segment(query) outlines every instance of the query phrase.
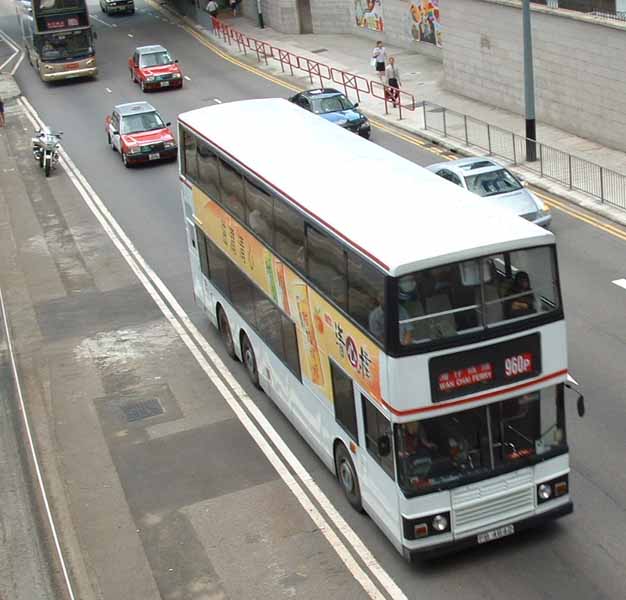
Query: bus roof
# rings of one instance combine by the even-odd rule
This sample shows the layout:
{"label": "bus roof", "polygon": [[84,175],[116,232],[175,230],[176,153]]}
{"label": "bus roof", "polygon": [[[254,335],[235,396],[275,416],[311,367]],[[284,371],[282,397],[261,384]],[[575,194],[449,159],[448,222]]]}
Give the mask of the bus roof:
{"label": "bus roof", "polygon": [[179,120],[287,196],[298,206],[391,274],[398,275],[440,264],[513,248],[554,243],[554,236],[541,228],[507,212],[488,207],[483,200],[407,160],[283,99],[261,99],[239,101],[201,108],[181,114]]}

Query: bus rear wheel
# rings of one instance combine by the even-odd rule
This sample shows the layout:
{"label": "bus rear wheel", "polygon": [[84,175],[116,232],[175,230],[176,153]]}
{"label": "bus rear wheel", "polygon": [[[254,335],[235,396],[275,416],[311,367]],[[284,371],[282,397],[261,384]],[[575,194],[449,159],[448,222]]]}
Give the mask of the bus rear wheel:
{"label": "bus rear wheel", "polygon": [[244,364],[249,377],[255,387],[260,388],[260,384],[256,359],[252,346],[245,332],[242,336],[242,355]]}
{"label": "bus rear wheel", "polygon": [[359,512],[363,512],[362,502],[358,478],[354,464],[350,456],[348,451],[343,443],[338,443],[335,452],[335,463],[337,476],[347,499],[353,508]]}
{"label": "bus rear wheel", "polygon": [[234,344],[228,319],[224,311],[220,306],[218,309],[218,328],[228,354],[231,358],[236,359]]}

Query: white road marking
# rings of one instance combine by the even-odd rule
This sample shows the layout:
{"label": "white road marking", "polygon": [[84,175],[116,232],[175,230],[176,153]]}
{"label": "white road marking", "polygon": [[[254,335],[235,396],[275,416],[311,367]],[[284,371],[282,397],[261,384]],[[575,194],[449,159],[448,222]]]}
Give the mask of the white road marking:
{"label": "white road marking", "polygon": [[191,78],[189,76],[185,75],[184,78],[185,80],[190,81],[191,81]]}
{"label": "white road marking", "polygon": [[16,45],[12,39],[2,31],[0,31],[0,36],[5,42],[13,51],[10,57],[5,60],[0,66],[0,71],[20,52],[20,48]]}
{"label": "white road marking", "polygon": [[105,88],[108,93],[112,93],[112,90],[111,89],[107,87],[108,88]]}
{"label": "white road marking", "polygon": [[90,15],[90,18],[108,27],[112,28],[116,28],[117,26],[117,24],[112,24],[105,21],[93,15]]}
{"label": "white road marking", "polygon": [[134,36],[134,35],[130,33],[128,34],[127,34],[129,38],[133,38]]}
{"label": "white road marking", "polygon": [[624,278],[621,279],[613,280],[612,283],[622,288],[626,289],[626,279]]}
{"label": "white road marking", "polygon": [[[60,163],[92,212],[139,280],[190,351],[200,366],[293,494],[369,597],[375,600],[384,600],[385,596],[356,560],[353,553],[363,562],[393,600],[407,600],[406,596],[371,553],[359,537],[337,511],[309,473],[237,381],[230,371],[192,322],[170,291],[147,263],[62,147],[60,151]],[[28,116],[34,124],[42,122],[27,98],[21,96],[18,101],[25,107]],[[341,533],[352,548],[353,554],[331,527],[329,519]],[[305,492],[303,485],[325,512],[328,519],[324,517]],[[263,435],[261,429],[278,451],[278,454]],[[298,477],[300,482],[290,473],[287,464]],[[224,382],[233,390],[233,394]]]}
{"label": "white road marking", "polygon": [[23,60],[25,56],[25,52],[24,51],[14,66],[10,73],[12,76],[15,75],[16,72]]}
{"label": "white road marking", "polygon": [[27,438],[30,452],[35,470],[37,482],[45,510],[46,515],[54,543],[55,550],[61,567],[67,591],[71,600],[75,600],[75,596],[59,540],[55,523],[50,507],[39,461],[39,457],[33,441],[30,422],[25,404],[15,358],[13,346],[2,290],[0,288],[0,307],[10,359],[11,367],[17,391],[20,408],[19,412],[23,423]]}
{"label": "white road marking", "polygon": [[221,104],[223,102],[220,99],[216,98],[213,99],[217,104]]}

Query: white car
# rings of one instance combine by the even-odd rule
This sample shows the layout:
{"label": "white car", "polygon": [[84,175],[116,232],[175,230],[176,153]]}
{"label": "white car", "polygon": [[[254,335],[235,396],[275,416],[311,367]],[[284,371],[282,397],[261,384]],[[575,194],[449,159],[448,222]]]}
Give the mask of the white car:
{"label": "white car", "polygon": [[534,194],[523,186],[522,182],[514,175],[501,165],[489,158],[477,157],[472,157],[426,166],[429,170],[459,186],[490,201],[496,206],[509,209],[516,214],[540,226],[548,228],[552,217],[549,211],[542,201]]}

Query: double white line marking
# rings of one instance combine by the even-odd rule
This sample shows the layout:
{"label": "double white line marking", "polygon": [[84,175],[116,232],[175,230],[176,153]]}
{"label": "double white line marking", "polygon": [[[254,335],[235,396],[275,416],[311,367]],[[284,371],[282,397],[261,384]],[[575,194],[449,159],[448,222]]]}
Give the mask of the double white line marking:
{"label": "double white line marking", "polygon": [[[142,257],[123,230],[65,151],[60,149],[60,163],[85,202],[125,260],[203,370],[284,482],[333,548],[342,561],[370,598],[377,600],[388,598],[395,600],[407,600],[406,596],[375,558],[359,537],[338,512],[305,468],[236,380],[227,367],[200,333],[169,290]],[[28,117],[35,126],[43,125],[41,120],[28,100],[21,96],[20,101]]]}

